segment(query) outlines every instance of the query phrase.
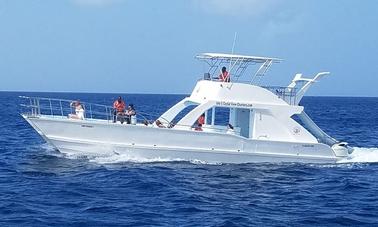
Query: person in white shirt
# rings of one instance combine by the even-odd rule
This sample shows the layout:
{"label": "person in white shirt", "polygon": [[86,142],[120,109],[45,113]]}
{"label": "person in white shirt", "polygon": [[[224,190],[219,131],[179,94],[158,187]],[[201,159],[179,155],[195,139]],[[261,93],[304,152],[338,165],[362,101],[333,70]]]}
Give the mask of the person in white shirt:
{"label": "person in white shirt", "polygon": [[75,108],[75,114],[69,114],[68,117],[72,119],[78,119],[83,120],[85,119],[84,115],[85,111],[81,103],[79,102],[81,101],[75,101],[71,102],[70,106]]}

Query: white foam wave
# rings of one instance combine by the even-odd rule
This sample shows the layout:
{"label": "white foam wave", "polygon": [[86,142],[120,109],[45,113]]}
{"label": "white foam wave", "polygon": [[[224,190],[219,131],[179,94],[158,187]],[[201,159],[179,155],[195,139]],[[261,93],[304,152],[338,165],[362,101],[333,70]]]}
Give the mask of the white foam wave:
{"label": "white foam wave", "polygon": [[338,162],[339,163],[374,163],[378,162],[378,148],[369,148],[357,147],[353,147],[354,150],[353,150],[352,154],[348,155],[350,156]]}
{"label": "white foam wave", "polygon": [[44,144],[40,144],[30,147],[29,149],[37,151],[43,153],[41,154],[45,154],[58,157],[64,157],[64,154],[60,153],[55,147],[48,143],[42,143]]}
{"label": "white foam wave", "polygon": [[209,162],[201,160],[195,159],[188,161],[192,164],[199,165],[222,165],[222,163],[218,162]]}
{"label": "white foam wave", "polygon": [[147,158],[135,156],[127,154],[114,154],[114,155],[102,157],[96,157],[88,161],[93,162],[99,164],[113,164],[129,162],[136,163],[148,163],[161,162],[165,162],[184,161],[181,159],[176,159],[156,158]]}
{"label": "white foam wave", "polygon": [[[107,164],[128,163],[126,162],[137,163],[151,163],[170,162],[175,162],[186,161],[182,159],[164,158],[156,157],[158,158],[147,158],[135,156],[127,154],[113,154],[115,155],[108,156],[104,156],[94,157],[88,161],[92,162],[105,165]],[[223,163],[211,163],[201,160],[195,159],[188,161],[192,164],[199,165],[220,165]]]}

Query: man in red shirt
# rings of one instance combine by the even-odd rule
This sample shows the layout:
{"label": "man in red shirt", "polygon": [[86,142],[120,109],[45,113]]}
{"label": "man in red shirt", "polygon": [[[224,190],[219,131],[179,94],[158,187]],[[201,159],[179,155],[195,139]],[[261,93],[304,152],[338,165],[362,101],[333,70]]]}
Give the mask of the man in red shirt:
{"label": "man in red shirt", "polygon": [[203,131],[202,128],[202,127],[205,123],[205,114],[203,113],[197,120],[197,127],[194,129],[197,131]]}
{"label": "man in red shirt", "polygon": [[114,124],[118,119],[123,125],[124,121],[125,109],[126,105],[124,101],[123,101],[121,96],[119,96],[117,100],[113,103],[114,112],[114,116],[113,120]]}
{"label": "man in red shirt", "polygon": [[226,67],[222,67],[222,71],[220,75],[219,76],[219,80],[222,82],[230,82],[230,77],[229,73],[226,69]]}
{"label": "man in red shirt", "polygon": [[197,123],[203,125],[205,124],[205,114],[204,113],[198,118]]}

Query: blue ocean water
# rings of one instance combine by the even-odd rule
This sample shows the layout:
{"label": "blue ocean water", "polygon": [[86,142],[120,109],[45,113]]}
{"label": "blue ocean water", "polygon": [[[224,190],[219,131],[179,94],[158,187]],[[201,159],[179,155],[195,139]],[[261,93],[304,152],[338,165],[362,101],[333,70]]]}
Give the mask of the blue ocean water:
{"label": "blue ocean water", "polygon": [[[200,161],[185,162],[146,160],[129,160],[125,157],[106,157],[89,159],[66,157],[48,146],[39,136],[19,115],[18,95],[39,96],[81,100],[109,105],[119,94],[48,93],[0,92],[0,226],[167,226],[363,226],[378,226],[378,220],[378,114],[378,98],[305,97],[302,103],[305,107],[306,111],[321,128],[339,140],[348,142],[355,150],[352,158],[338,164],[319,165],[311,164],[207,164]],[[185,96],[181,95],[138,95],[124,94],[127,103],[134,103],[138,110],[158,115]]]}

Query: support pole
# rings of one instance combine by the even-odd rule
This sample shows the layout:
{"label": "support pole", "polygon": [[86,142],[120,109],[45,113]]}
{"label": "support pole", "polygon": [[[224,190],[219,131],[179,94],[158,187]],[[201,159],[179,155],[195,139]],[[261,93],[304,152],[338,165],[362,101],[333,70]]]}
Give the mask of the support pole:
{"label": "support pole", "polygon": [[215,120],[215,107],[212,107],[212,114],[211,125],[214,126]]}

